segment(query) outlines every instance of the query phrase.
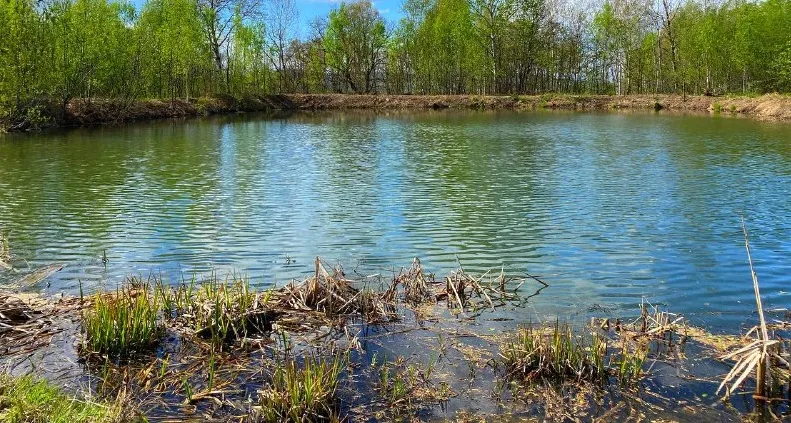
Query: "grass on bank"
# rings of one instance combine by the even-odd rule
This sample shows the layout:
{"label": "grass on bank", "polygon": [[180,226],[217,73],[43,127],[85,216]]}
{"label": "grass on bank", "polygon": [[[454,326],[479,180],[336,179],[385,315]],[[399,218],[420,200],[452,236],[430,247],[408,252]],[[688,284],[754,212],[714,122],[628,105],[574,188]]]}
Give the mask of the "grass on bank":
{"label": "grass on bank", "polygon": [[346,364],[346,359],[338,354],[330,358],[323,357],[319,358],[305,357],[301,367],[297,361],[292,359],[277,366],[272,376],[271,386],[260,393],[260,403],[258,409],[258,420],[266,422],[335,422],[341,420],[338,411],[336,394],[341,373]]}
{"label": "grass on bank", "polygon": [[122,409],[119,405],[94,403],[70,397],[57,388],[52,386],[46,382],[28,377],[15,378],[4,374],[0,374],[0,421],[10,423],[84,423],[117,422],[122,420]]}

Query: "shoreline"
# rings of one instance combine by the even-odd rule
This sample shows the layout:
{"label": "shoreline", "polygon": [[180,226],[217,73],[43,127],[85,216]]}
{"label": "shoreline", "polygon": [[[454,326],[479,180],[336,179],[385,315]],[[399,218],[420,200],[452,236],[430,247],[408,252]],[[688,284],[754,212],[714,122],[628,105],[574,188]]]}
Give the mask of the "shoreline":
{"label": "shoreline", "polygon": [[454,109],[485,110],[533,110],[606,111],[625,110],[720,114],[746,117],[762,121],[791,121],[791,96],[771,94],[756,97],[730,96],[717,97],[669,95],[629,95],[625,96],[560,94],[493,96],[465,95],[398,95],[376,94],[280,94],[238,98],[227,96],[191,99],[107,100],[99,99],[78,99],[69,101],[65,107],[54,101],[37,101],[34,117],[0,120],[0,132],[24,132],[45,128],[70,128],[164,119],[224,115],[265,111],[392,110],[431,110]]}
{"label": "shoreline", "polygon": [[[524,284],[549,285],[530,275],[467,274],[461,267],[441,278],[424,270],[418,258],[389,277],[374,275],[348,280],[340,266],[332,268],[317,256],[314,275],[274,288],[256,291],[246,279],[210,277],[171,285],[161,279],[130,276],[114,290],[47,298],[29,291],[51,275],[49,267],[32,273],[15,286],[0,288],[0,345],[0,379],[25,384],[43,380],[69,389],[76,397],[104,401],[125,416],[166,420],[198,416],[207,422],[242,418],[246,421],[297,421],[287,415],[294,410],[317,417],[302,421],[493,421],[522,421],[532,419],[596,421],[600,419],[624,420],[639,412],[649,420],[738,420],[753,412],[784,413],[785,387],[772,385],[773,400],[749,399],[756,382],[749,374],[730,387],[736,397],[747,401],[730,402],[717,387],[732,367],[730,357],[756,343],[749,334],[716,335],[690,324],[684,317],[643,302],[632,314],[591,319],[589,324],[572,320],[538,323],[499,319],[497,309],[527,306],[529,299],[518,291]],[[311,402],[302,389],[308,381],[324,395]],[[787,368],[775,362],[771,368],[774,380],[784,380]],[[770,333],[786,334],[787,322],[769,324]],[[788,342],[778,336],[778,349],[783,355]]]}

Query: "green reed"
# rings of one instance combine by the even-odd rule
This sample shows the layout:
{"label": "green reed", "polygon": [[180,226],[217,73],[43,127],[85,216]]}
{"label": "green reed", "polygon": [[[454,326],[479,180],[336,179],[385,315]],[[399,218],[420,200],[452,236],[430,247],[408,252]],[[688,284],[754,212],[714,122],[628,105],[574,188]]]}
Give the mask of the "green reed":
{"label": "green reed", "polygon": [[99,293],[93,297],[93,306],[87,309],[82,316],[85,338],[84,347],[87,352],[112,356],[127,356],[136,351],[142,350],[152,345],[163,332],[163,325],[159,318],[160,304],[156,295],[152,294],[147,283],[141,287],[133,288],[131,283],[128,287],[119,288],[115,293]]}
{"label": "green reed", "polygon": [[576,336],[570,326],[557,324],[550,331],[527,327],[521,329],[501,347],[500,355],[510,377],[528,382],[543,380],[556,381],[604,381],[609,373],[604,361],[607,355],[607,339],[595,333],[588,337]]}
{"label": "green reed", "polygon": [[294,360],[289,360],[284,363],[279,363],[272,375],[271,387],[260,394],[260,419],[267,422],[298,422],[339,421],[336,403],[336,393],[339,383],[341,373],[346,363],[345,357],[335,355],[331,358],[318,358],[306,357],[301,366]]}
{"label": "green reed", "polygon": [[261,297],[250,287],[247,279],[234,277],[229,279],[221,280],[215,277],[211,277],[197,284],[194,278],[188,283],[184,282],[173,288],[158,284],[155,288],[156,295],[162,302],[166,318],[180,320],[182,324],[193,329],[199,336],[210,339],[212,343],[218,346],[230,340],[245,337],[250,329],[255,327],[258,322],[253,318],[260,309],[268,300],[268,293]]}

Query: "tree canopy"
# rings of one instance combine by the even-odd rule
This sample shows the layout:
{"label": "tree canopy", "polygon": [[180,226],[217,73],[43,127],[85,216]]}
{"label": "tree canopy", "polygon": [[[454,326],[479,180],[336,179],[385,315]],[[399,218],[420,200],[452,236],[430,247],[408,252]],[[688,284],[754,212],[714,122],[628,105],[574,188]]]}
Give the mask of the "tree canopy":
{"label": "tree canopy", "polygon": [[664,93],[758,93],[791,91],[791,0],[706,0],[601,0],[599,4],[553,0],[404,0],[401,22],[387,22],[369,0],[342,3],[308,28],[299,28],[298,10],[293,0],[149,0],[137,10],[124,0],[0,0],[0,104],[7,108],[21,108],[34,99],[45,97],[65,103],[74,98],[190,98],[223,94],[238,96],[295,91],[308,92],[494,94],[514,94],[551,92],[621,94]]}

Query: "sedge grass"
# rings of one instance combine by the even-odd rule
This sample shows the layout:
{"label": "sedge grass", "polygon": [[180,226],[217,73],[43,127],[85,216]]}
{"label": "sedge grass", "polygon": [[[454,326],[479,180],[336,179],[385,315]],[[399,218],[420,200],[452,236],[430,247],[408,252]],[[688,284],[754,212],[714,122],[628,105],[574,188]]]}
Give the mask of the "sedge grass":
{"label": "sedge grass", "polygon": [[166,287],[159,283],[155,288],[156,295],[162,301],[164,314],[167,318],[176,320],[199,336],[210,340],[213,346],[221,346],[232,340],[246,337],[251,333],[265,332],[271,324],[268,318],[266,307],[270,292],[258,293],[250,287],[247,279],[235,277],[221,280],[213,276],[199,283],[194,278],[188,283],[183,283],[174,288]]}
{"label": "sedge grass", "polygon": [[319,358],[305,357],[301,367],[296,360],[289,360],[278,365],[272,375],[272,379],[270,388],[260,393],[259,420],[266,422],[325,422],[340,421],[337,409],[336,392],[339,384],[340,376],[346,362],[345,358],[340,356],[334,356],[330,358]]}
{"label": "sedge grass", "polygon": [[117,357],[126,357],[138,351],[144,350],[151,346],[161,334],[163,330],[163,324],[159,318],[160,304],[156,296],[151,293],[147,284],[141,288],[122,287],[112,294],[98,294],[93,297],[93,306],[87,309],[83,314],[83,327],[85,335],[84,347],[87,352]]}
{"label": "sedge grass", "polygon": [[501,347],[500,355],[510,378],[520,378],[526,382],[534,382],[542,380],[555,381],[604,381],[608,373],[605,364],[607,352],[607,339],[597,334],[593,334],[587,339],[581,336],[575,336],[571,326],[557,324],[549,331],[527,327],[521,329]]}
{"label": "sedge grass", "polygon": [[583,335],[576,334],[570,325],[556,324],[549,328],[535,328],[530,326],[520,329],[500,346],[500,358],[505,367],[508,379],[524,382],[530,384],[538,382],[570,383],[590,383],[603,385],[609,382],[611,377],[619,382],[622,387],[630,387],[644,376],[643,368],[647,355],[647,345],[643,343],[622,342],[621,348],[609,348],[607,337],[598,333]]}

